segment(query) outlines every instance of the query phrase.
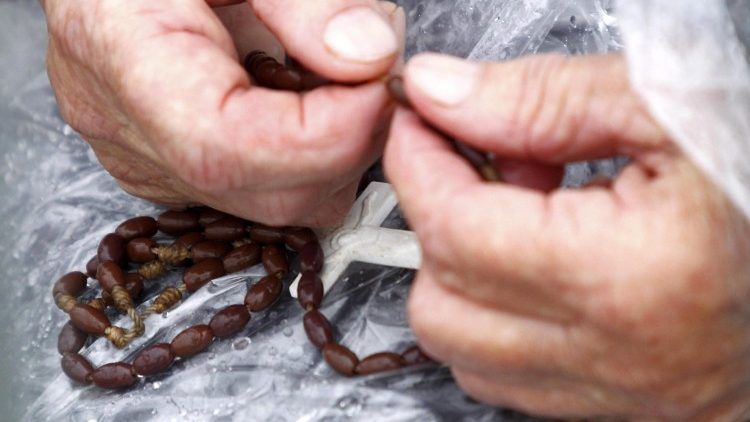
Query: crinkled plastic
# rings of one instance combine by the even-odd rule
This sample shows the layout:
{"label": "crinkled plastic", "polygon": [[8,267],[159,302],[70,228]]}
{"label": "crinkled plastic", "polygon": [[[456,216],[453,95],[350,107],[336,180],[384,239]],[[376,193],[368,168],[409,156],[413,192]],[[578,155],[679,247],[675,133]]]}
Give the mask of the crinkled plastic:
{"label": "crinkled plastic", "polygon": [[[124,392],[108,392],[74,386],[61,374],[55,339],[67,317],[53,305],[50,290],[55,279],[67,271],[83,268],[101,237],[126,218],[142,214],[157,215],[159,208],[126,195],[98,164],[89,147],[60,119],[44,68],[46,37],[43,17],[35,0],[7,0],[0,2],[0,161],[2,168],[0,188],[0,277],[5,287],[0,298],[0,355],[2,420],[76,420],[125,421],[164,420],[236,421],[259,420],[517,420],[523,417],[468,400],[452,380],[448,370],[435,365],[357,379],[343,379],[329,370],[304,336],[299,307],[288,295],[272,310],[253,318],[247,329],[235,338],[214,343],[207,352],[177,364],[166,376],[151,378]],[[404,0],[409,22],[409,54],[430,49],[488,61],[545,51],[579,54],[612,51],[620,48],[606,2],[463,0],[454,1]],[[354,263],[326,298],[323,311],[338,326],[341,341],[361,355],[385,349],[401,349],[414,340],[405,318],[404,308],[413,272]],[[167,316],[147,319],[147,337],[120,352],[102,341],[94,342],[85,352],[96,363],[130,358],[146,344],[169,339],[183,327],[206,320],[213,310],[241,300],[244,284],[256,280],[263,270],[255,267],[242,274],[223,278],[193,295]],[[594,171],[615,171],[614,162],[580,164],[568,172],[568,183],[578,184]],[[390,227],[404,226],[397,213],[386,223]],[[178,282],[177,272],[158,284]],[[151,297],[160,289],[156,284],[145,291]],[[127,327],[128,321],[114,321]]]}

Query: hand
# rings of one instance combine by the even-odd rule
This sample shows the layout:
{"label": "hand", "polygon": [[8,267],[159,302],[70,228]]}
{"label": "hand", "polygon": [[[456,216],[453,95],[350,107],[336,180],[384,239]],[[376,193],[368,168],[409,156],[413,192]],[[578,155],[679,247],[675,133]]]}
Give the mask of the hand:
{"label": "hand", "polygon": [[211,7],[241,2],[224,0],[100,1],[43,1],[50,33],[48,60],[49,75],[63,116],[91,145],[100,161],[128,193],[174,207],[198,203],[269,224],[330,225],[345,215],[354,197],[361,173],[380,155],[384,141],[382,122],[388,115],[388,98],[381,83],[368,83],[352,87],[324,87],[302,95],[254,87],[239,62],[251,50],[259,47],[278,55],[282,51],[253,15],[264,22],[293,57],[315,72],[336,81],[355,82],[369,81],[387,72],[398,58],[405,15],[391,3],[372,0],[328,0],[311,2],[259,0],[213,11]]}
{"label": "hand", "polygon": [[[487,184],[413,113],[399,110],[394,120],[385,156],[386,172],[394,184],[406,215],[422,244],[425,259],[412,291],[408,308],[411,325],[426,352],[449,365],[460,387],[479,400],[544,416],[690,420],[745,420],[750,414],[750,259],[750,228],[743,217],[682,153],[654,121],[629,86],[622,57],[614,56],[570,58],[543,56],[502,64],[480,65],[427,54],[413,59],[405,69],[406,89],[420,115],[446,133],[497,156],[515,163],[509,183]],[[633,160],[610,185],[546,192],[528,187],[547,188],[560,180],[553,170],[570,161],[625,155]],[[546,175],[527,171],[531,166],[547,169]]]}

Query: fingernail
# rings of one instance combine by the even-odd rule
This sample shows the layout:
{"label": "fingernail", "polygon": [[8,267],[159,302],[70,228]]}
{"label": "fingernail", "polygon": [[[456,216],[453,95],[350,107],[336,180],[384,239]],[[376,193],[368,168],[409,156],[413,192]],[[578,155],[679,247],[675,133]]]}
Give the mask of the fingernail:
{"label": "fingernail", "polygon": [[379,61],[395,54],[398,50],[398,44],[396,36],[393,30],[384,18],[368,7],[354,7],[346,10],[333,17],[328,23],[324,33],[324,41],[327,48],[336,55],[345,60],[364,63]]}
{"label": "fingernail", "polygon": [[478,83],[481,69],[478,64],[452,57],[435,54],[424,54],[416,57],[407,64],[406,77],[425,95],[439,104],[447,106],[455,106],[468,99],[474,91]]}

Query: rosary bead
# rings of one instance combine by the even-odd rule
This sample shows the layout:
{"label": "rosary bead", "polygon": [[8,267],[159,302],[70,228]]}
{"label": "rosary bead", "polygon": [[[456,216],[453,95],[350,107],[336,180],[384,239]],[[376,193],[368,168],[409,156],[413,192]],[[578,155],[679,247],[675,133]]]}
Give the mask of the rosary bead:
{"label": "rosary bead", "polygon": [[299,252],[299,261],[300,271],[303,272],[311,271],[317,273],[321,271],[324,261],[324,257],[322,249],[317,241],[309,241]]}
{"label": "rosary bead", "polygon": [[187,358],[199,353],[206,349],[211,343],[213,341],[214,335],[211,329],[208,325],[195,325],[181,332],[172,340],[171,345],[172,352],[177,356],[181,358]]}
{"label": "rosary bead", "polygon": [[69,321],[62,328],[58,337],[57,349],[60,354],[71,353],[76,353],[84,346],[87,339],[87,334],[78,329]]}
{"label": "rosary bead", "polygon": [[230,242],[244,238],[246,233],[246,222],[238,217],[228,216],[220,220],[212,223],[205,226],[205,235],[206,239]]}
{"label": "rosary bead", "polygon": [[158,226],[156,220],[149,216],[142,216],[129,219],[122,223],[116,228],[115,233],[121,236],[126,242],[136,238],[149,238],[155,235],[158,230]]}
{"label": "rosary bead", "polygon": [[100,264],[109,261],[115,262],[120,265],[125,262],[125,242],[122,237],[114,233],[110,233],[105,236],[99,244],[97,257]]}
{"label": "rosary bead", "polygon": [[105,261],[98,266],[96,278],[104,290],[111,293],[111,292],[115,285],[125,285],[125,274],[117,263],[110,261]]}
{"label": "rosary bead", "polygon": [[321,348],[327,344],[334,341],[333,334],[333,329],[331,324],[325,316],[317,310],[310,310],[305,315],[303,319],[303,323],[305,331],[311,343],[313,343],[316,347]]}
{"label": "rosary bead", "polygon": [[300,251],[307,243],[313,241],[317,241],[317,237],[311,229],[307,228],[292,227],[285,229],[284,234],[284,242],[292,249],[296,251]]}
{"label": "rosary bead", "polygon": [[82,304],[76,304],[69,312],[70,319],[73,325],[80,330],[86,333],[98,336],[104,335],[106,329],[111,326],[111,323],[103,312],[90,306]]}
{"label": "rosary bead", "polygon": [[132,273],[127,273],[125,276],[125,287],[128,292],[133,299],[137,299],[141,294],[143,290],[144,286],[144,278],[139,274],[134,272]]}
{"label": "rosary bead", "polygon": [[390,96],[395,102],[404,107],[411,109],[412,107],[410,100],[409,100],[404,87],[403,79],[399,76],[392,76],[387,79],[386,84],[386,88]]}
{"label": "rosary bead", "polygon": [[227,273],[233,273],[250,267],[257,264],[261,261],[261,248],[257,244],[251,243],[236,248],[223,257],[223,264]]}
{"label": "rosary bead", "polygon": [[192,246],[191,250],[192,262],[197,263],[207,259],[215,258],[220,259],[229,253],[232,249],[228,243],[219,241],[207,240],[198,243]]}
{"label": "rosary bead", "polygon": [[232,336],[242,331],[249,321],[251,317],[245,305],[233,305],[225,308],[215,314],[209,322],[209,326],[216,337],[227,337]]}
{"label": "rosary bead", "polygon": [[282,67],[277,69],[272,78],[273,87],[277,89],[297,92],[303,89],[301,74],[295,70],[287,67]]}
{"label": "rosary bead", "polygon": [[200,227],[198,215],[191,211],[174,211],[170,210],[163,213],[157,219],[159,231],[172,236],[177,236],[191,232],[198,231]]}
{"label": "rosary bead", "polygon": [[142,237],[140,238],[136,238],[129,241],[126,246],[126,250],[129,261],[136,263],[146,263],[155,260],[157,257],[152,250],[158,246],[157,242],[151,238]]}
{"label": "rosary bead", "polygon": [[187,288],[187,291],[192,293],[196,291],[212,280],[225,275],[225,272],[222,261],[216,258],[210,258],[193,265],[185,271],[182,278],[183,282]]}
{"label": "rosary bead", "polygon": [[279,278],[283,278],[288,271],[289,267],[286,255],[283,249],[275,245],[267,245],[262,248],[262,262],[264,267],[269,275],[273,275]]}
{"label": "rosary bead", "polygon": [[200,232],[192,232],[181,235],[172,244],[184,247],[190,249],[196,244],[201,242],[205,239],[204,235]]}
{"label": "rosary bead", "polygon": [[413,365],[430,362],[432,361],[421,349],[419,346],[415,345],[406,350],[401,354],[402,362],[406,365]]}
{"label": "rosary bead", "polygon": [[279,244],[284,242],[284,229],[282,228],[265,226],[265,225],[256,224],[250,227],[249,232],[250,237],[253,241],[264,244]]}
{"label": "rosary bead", "polygon": [[77,383],[86,385],[91,383],[91,379],[90,377],[94,371],[92,364],[84,357],[77,353],[65,353],[61,359],[61,364],[63,372],[71,379]]}
{"label": "rosary bead", "polygon": [[381,352],[368,356],[360,361],[356,368],[356,373],[362,375],[366,375],[393,370],[398,369],[402,366],[401,360],[401,356],[395,353],[389,352]]}
{"label": "rosary bead", "polygon": [[137,379],[131,364],[123,362],[116,362],[103,365],[95,370],[91,375],[91,379],[96,386],[106,389],[118,389],[130,387],[136,383]]}
{"label": "rosary bead", "polygon": [[229,216],[229,215],[221,211],[215,209],[209,208],[205,208],[199,212],[199,224],[204,227],[208,226],[208,225],[220,220],[224,218]]}
{"label": "rosary bead", "polygon": [[302,273],[298,286],[298,300],[303,309],[307,310],[319,308],[324,295],[324,287],[322,282],[317,273],[309,271]]}
{"label": "rosary bead", "polygon": [[91,278],[95,279],[96,277],[96,273],[99,263],[98,256],[94,256],[87,262],[86,267],[86,274]]}
{"label": "rosary bead", "polygon": [[71,272],[64,275],[54,284],[52,293],[54,298],[59,294],[65,294],[76,297],[84,291],[87,285],[87,275],[77,271]]}
{"label": "rosary bead", "polygon": [[275,276],[270,275],[265,277],[248,289],[244,302],[250,312],[259,312],[265,310],[274,303],[280,296],[283,288],[281,281]]}
{"label": "rosary bead", "polygon": [[359,362],[358,358],[351,350],[344,346],[336,343],[331,342],[324,345],[322,352],[325,361],[337,372],[346,376],[351,376],[355,374],[355,370]]}
{"label": "rosary bead", "polygon": [[146,348],[140,352],[133,362],[134,371],[139,375],[148,376],[157,374],[169,368],[175,359],[175,355],[172,350],[170,344],[166,343],[155,344]]}

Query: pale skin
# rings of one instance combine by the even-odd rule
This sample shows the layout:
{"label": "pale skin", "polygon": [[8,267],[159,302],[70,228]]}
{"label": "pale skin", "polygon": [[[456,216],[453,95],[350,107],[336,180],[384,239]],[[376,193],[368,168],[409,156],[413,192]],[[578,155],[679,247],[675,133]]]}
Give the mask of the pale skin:
{"label": "pale skin", "polygon": [[[405,213],[423,245],[424,259],[408,303],[410,322],[425,352],[450,366],[460,387],[478,400],[543,416],[648,420],[742,420],[750,415],[750,309],[745,305],[750,289],[750,226],[728,201],[677,148],[631,90],[621,56],[579,58],[541,57],[483,66],[432,55],[414,58],[404,69],[405,86],[417,112],[398,110],[392,121],[384,162]],[[369,83],[391,70],[399,54],[381,45],[357,60],[344,59],[349,47],[327,37],[326,23],[342,11],[357,5],[373,11],[400,41],[404,15],[392,6],[368,0],[254,0],[250,7],[288,51],[308,68],[348,86],[330,86],[301,95],[254,88],[237,61],[254,47],[281,52],[274,39],[261,31],[247,5],[211,10],[238,1],[116,1],[43,1],[50,26],[49,73],[64,117],[93,147],[104,167],[132,194],[175,207],[199,203],[270,224],[328,225],[346,213],[363,170],[381,154],[385,140],[382,124],[393,112],[381,83]],[[556,189],[564,162],[626,154],[633,160],[615,180],[576,190]],[[430,126],[495,155],[506,183],[485,184]]]}

